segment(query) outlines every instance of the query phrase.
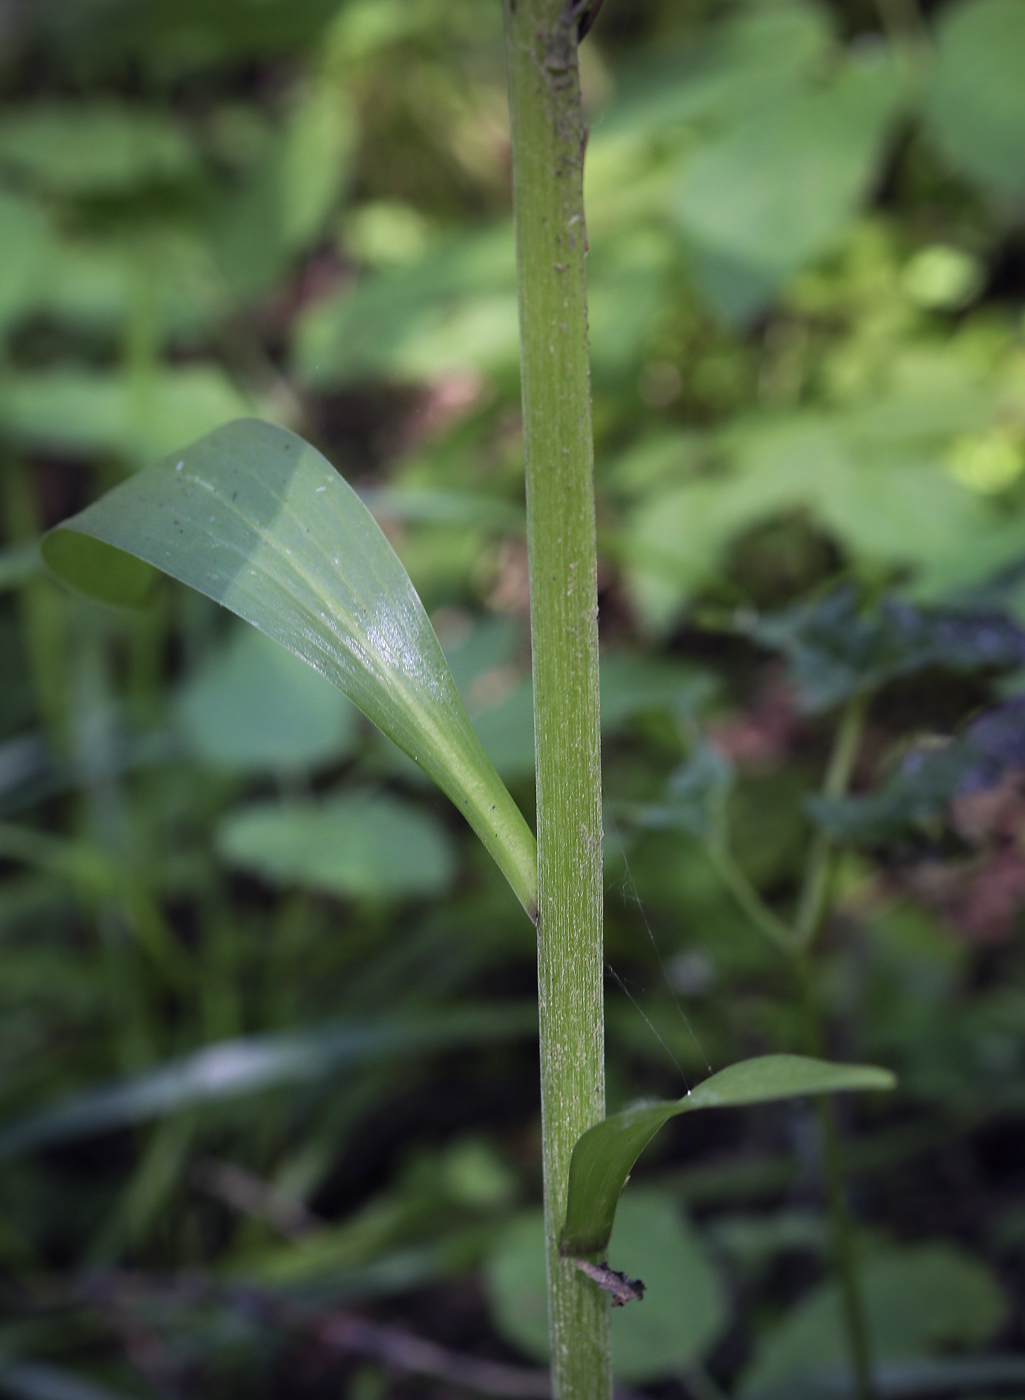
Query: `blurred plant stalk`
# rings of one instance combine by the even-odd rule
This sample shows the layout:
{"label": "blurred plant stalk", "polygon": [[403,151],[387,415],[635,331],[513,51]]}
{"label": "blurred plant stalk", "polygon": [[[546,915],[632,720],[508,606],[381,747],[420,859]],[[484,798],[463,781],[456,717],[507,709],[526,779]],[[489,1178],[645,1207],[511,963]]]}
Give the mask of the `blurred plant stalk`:
{"label": "blurred plant stalk", "polygon": [[602,851],[595,512],[585,267],[586,241],[582,188],[585,133],[581,118],[576,7],[563,0],[504,0],[512,147],[519,303],[536,749],[539,899],[538,952],[542,1121],[549,1322],[553,1391],[558,1400],[600,1400],[612,1391],[607,1297],[559,1252],[572,1150],[580,1135],[605,1117],[602,920]]}

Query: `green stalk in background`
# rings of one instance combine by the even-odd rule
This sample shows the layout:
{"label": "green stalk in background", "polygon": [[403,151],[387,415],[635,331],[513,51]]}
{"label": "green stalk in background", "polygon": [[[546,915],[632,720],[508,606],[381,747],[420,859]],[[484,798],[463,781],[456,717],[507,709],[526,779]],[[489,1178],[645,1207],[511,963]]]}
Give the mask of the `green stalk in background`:
{"label": "green stalk in background", "polygon": [[566,0],[504,0],[511,122],[520,322],[536,747],[539,899],[538,951],[542,1117],[549,1318],[554,1394],[561,1400],[599,1400],[612,1392],[607,1299],[559,1250],[572,1150],[580,1135],[604,1117],[601,774],[600,769],[595,513],[585,271],[586,242],[582,188],[584,138],[577,59],[578,7]]}

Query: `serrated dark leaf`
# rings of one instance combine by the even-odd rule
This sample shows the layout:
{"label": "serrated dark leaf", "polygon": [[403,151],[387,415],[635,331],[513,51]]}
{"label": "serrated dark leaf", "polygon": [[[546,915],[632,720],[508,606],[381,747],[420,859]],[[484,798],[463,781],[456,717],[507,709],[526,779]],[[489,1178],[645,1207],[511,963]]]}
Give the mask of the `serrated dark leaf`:
{"label": "serrated dark leaf", "polygon": [[858,694],[869,693],[891,680],[933,668],[960,673],[1008,670],[1025,664],[1025,629],[999,612],[923,609],[894,598],[885,599],[872,613],[863,611],[856,589],[842,586],[819,600],[748,622],[743,629],[758,643],[787,656],[801,707],[812,712],[831,708]]}
{"label": "serrated dark leaf", "polygon": [[675,770],[669,779],[664,800],[659,803],[640,803],[626,804],[616,809],[626,821],[649,830],[682,830],[701,841],[711,841],[717,832],[733,780],[733,768],[729,758],[712,745],[702,742],[685,763]]}
{"label": "serrated dark leaf", "polygon": [[938,747],[913,749],[899,768],[877,791],[866,796],[832,800],[817,796],[808,799],[806,806],[813,819],[838,841],[876,847],[927,832],[936,827],[951,799],[995,786],[1009,769],[1025,768],[1025,697],[1015,697],[1012,701],[979,715],[960,737]]}

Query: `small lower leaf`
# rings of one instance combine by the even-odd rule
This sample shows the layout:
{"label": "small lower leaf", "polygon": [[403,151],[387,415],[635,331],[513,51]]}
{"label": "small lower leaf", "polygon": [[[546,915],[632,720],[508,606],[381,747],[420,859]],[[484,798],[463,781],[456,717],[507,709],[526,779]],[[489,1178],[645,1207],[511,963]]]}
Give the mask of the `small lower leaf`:
{"label": "small lower leaf", "polygon": [[852,1090],[880,1090],[894,1088],[896,1078],[887,1070],[869,1066],[833,1064],[811,1058],[786,1054],[766,1056],[739,1062],[712,1076],[679,1100],[643,1103],[611,1116],[582,1135],[575,1145],[571,1160],[566,1224],[559,1244],[564,1255],[588,1255],[604,1250],[610,1237],[620,1195],[636,1159],[666,1121],[673,1117],[699,1109],[745,1105],[798,1096]]}

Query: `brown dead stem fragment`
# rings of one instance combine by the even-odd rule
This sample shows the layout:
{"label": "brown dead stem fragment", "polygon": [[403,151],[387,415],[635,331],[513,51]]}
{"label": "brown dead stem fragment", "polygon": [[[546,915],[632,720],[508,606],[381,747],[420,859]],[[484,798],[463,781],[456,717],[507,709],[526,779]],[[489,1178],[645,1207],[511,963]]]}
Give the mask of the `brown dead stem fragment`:
{"label": "brown dead stem fragment", "polygon": [[595,1264],[585,1260],[578,1259],[575,1264],[577,1268],[596,1283],[598,1287],[610,1294],[612,1306],[622,1306],[631,1301],[642,1301],[646,1287],[642,1280],[629,1278],[626,1274],[612,1269],[605,1263]]}

